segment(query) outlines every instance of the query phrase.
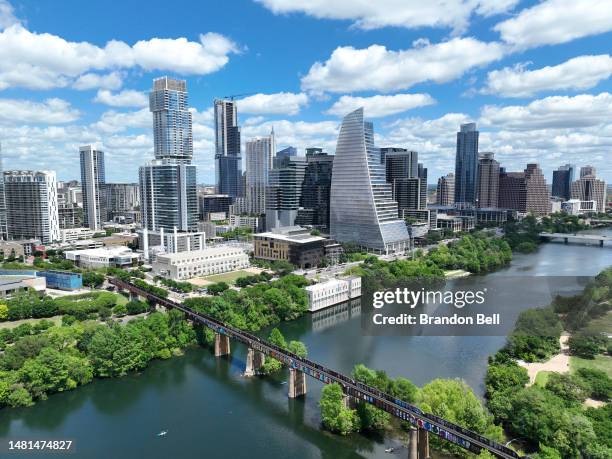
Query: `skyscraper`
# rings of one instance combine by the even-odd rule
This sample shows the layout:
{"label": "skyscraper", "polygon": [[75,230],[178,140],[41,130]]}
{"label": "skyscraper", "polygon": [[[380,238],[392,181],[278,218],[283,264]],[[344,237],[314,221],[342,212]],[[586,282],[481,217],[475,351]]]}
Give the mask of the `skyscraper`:
{"label": "skyscraper", "polygon": [[403,218],[403,210],[421,210],[426,208],[427,192],[427,169],[423,165],[418,163],[418,153],[415,151],[409,151],[405,149],[395,148],[384,148],[385,153],[380,155],[385,158],[386,176],[386,181],[391,184],[392,190],[392,199],[398,203],[399,218]]}
{"label": "skyscraper", "polygon": [[276,153],[273,163],[273,167],[277,167],[278,164],[282,164],[286,157],[297,156],[297,150],[295,147],[289,146],[277,152]]}
{"label": "skyscraper", "polygon": [[105,180],[105,175],[104,152],[96,149],[91,145],[80,147],[81,186],[82,188],[84,225],[93,230],[97,230],[102,228],[102,224],[107,218],[104,188]]}
{"label": "skyscraper", "polygon": [[188,97],[186,85],[186,81],[165,77],[161,77],[153,80],[153,89],[149,96],[149,106],[153,116],[154,152],[156,160],[171,159],[177,163],[190,163],[193,155],[192,115],[188,108]]}
{"label": "skyscraper", "polygon": [[214,104],[215,130],[215,164],[217,193],[222,194],[226,194],[232,197],[243,196],[242,183],[242,177],[240,129],[238,125],[238,119],[236,102],[233,100],[227,100],[215,99]]}
{"label": "skyscraper", "polygon": [[307,148],[306,153],[307,165],[302,186],[301,205],[295,223],[301,225],[309,225],[321,227],[327,231],[329,227],[330,195],[333,164],[334,156],[326,153],[319,148]]}
{"label": "skyscraper", "polygon": [[8,240],[7,221],[7,212],[5,194],[4,178],[2,162],[1,145],[0,146],[0,240]]}
{"label": "skyscraper", "polygon": [[380,150],[374,147],[373,128],[372,123],[364,122],[363,107],[350,113],[344,117],[340,130],[333,167],[330,208],[330,223],[331,237],[340,242],[355,243],[363,247],[383,253],[402,251],[409,247],[409,237],[406,226],[403,220],[398,219],[398,205],[392,198],[391,185],[386,182],[385,169],[380,160]]}
{"label": "skyscraper", "polygon": [[139,180],[143,226],[152,231],[166,230],[170,231],[176,228],[181,231],[197,231],[198,209],[196,167],[190,163],[193,153],[192,122],[191,115],[188,109],[188,95],[185,81],[164,77],[155,80],[150,98],[150,109],[153,114],[155,149],[155,160],[139,168]]}
{"label": "skyscraper", "polygon": [[598,179],[593,175],[586,175],[581,177],[572,183],[571,188],[571,198],[580,200],[581,201],[595,201],[596,205],[595,212],[605,212],[606,194],[606,185],[604,181]]}
{"label": "skyscraper", "polygon": [[444,206],[450,206],[454,204],[454,195],[455,181],[454,174],[450,173],[445,176],[438,178],[437,189],[436,204]]}
{"label": "skyscraper", "polygon": [[55,172],[51,171],[27,171],[16,170],[4,172],[5,190],[5,195],[7,207],[7,223],[9,238],[14,239],[40,239],[42,243],[50,243],[60,239],[57,197],[57,184]]}
{"label": "skyscraper", "polygon": [[268,231],[274,228],[289,226],[294,226],[301,200],[302,185],[304,180],[307,164],[307,159],[302,156],[287,156],[283,161],[270,171],[269,180],[269,185],[266,191],[266,230]]}
{"label": "skyscraper", "polygon": [[396,147],[386,147],[380,148],[382,164],[385,164],[387,181],[390,183],[395,179],[404,178],[412,178],[418,176],[418,152]]}
{"label": "skyscraper", "polygon": [[472,205],[476,204],[477,193],[478,155],[478,145],[479,133],[476,129],[476,123],[468,123],[460,126],[460,132],[457,133],[456,158],[455,167],[455,204]]}
{"label": "skyscraper", "polygon": [[500,166],[499,162],[494,159],[494,153],[490,152],[485,152],[480,155],[478,170],[478,178],[477,182],[478,186],[477,201],[477,207],[482,208],[495,208],[498,206],[499,184]]}
{"label": "skyscraper", "polygon": [[498,205],[500,208],[513,209],[525,213],[531,213],[538,216],[546,215],[550,213],[551,204],[549,191],[543,174],[540,168],[537,164],[528,164],[526,169],[522,172],[509,172],[501,171],[499,183],[499,196]]}
{"label": "skyscraper", "polygon": [[108,215],[108,219],[111,220],[116,217],[127,216],[136,211],[140,206],[140,194],[139,185],[136,183],[108,183],[104,186],[105,194],[105,198],[106,210]]}
{"label": "skyscraper", "polygon": [[574,180],[575,166],[571,164],[567,164],[563,166],[560,166],[557,170],[553,171],[552,192],[552,196],[559,197],[566,200],[570,199],[571,193],[571,185]]}
{"label": "skyscraper", "polygon": [[580,168],[580,176],[581,178],[587,176],[596,176],[596,168],[590,165],[587,165]]}
{"label": "skyscraper", "polygon": [[272,169],[276,148],[274,132],[273,129],[269,136],[250,140],[246,144],[246,188],[247,208],[249,213],[260,214],[265,213],[266,197],[266,188],[269,183],[269,174]]}

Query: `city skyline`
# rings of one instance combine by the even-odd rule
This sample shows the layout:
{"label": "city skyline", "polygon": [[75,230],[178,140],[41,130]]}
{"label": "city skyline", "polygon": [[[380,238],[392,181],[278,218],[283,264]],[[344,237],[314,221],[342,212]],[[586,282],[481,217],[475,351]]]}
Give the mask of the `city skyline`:
{"label": "city skyline", "polygon": [[[194,136],[194,157],[199,183],[215,183],[213,99],[236,94],[243,145],[249,138],[266,135],[274,124],[280,149],[292,144],[302,153],[307,146],[321,147],[333,154],[341,117],[362,104],[376,124],[376,146],[405,148],[418,151],[432,178],[454,171],[455,133],[461,123],[476,122],[480,133],[480,151],[492,151],[509,170],[522,170],[526,163],[539,162],[549,182],[553,170],[566,163],[593,164],[606,182],[612,182],[612,167],[604,162],[612,143],[611,59],[605,44],[611,35],[607,21],[573,22],[573,8],[555,8],[559,0],[541,2],[504,2],[507,12],[485,2],[474,2],[473,8],[450,9],[442,15],[426,14],[410,2],[392,15],[385,3],[343,14],[330,7],[296,1],[292,6],[275,0],[239,1],[245,16],[266,24],[256,35],[241,27],[241,18],[221,27],[215,19],[224,13],[221,5],[207,5],[205,15],[199,5],[189,5],[190,18],[179,30],[169,25],[162,33],[151,18],[163,11],[158,3],[140,12],[139,28],[117,27],[111,12],[93,3],[90,14],[97,16],[98,28],[80,32],[70,25],[82,14],[67,7],[55,9],[26,0],[0,0],[0,41],[2,45],[0,71],[0,132],[6,169],[53,169],[61,181],[79,177],[76,152],[80,145],[93,144],[105,151],[109,182],[136,182],[137,165],[153,156],[151,115],[146,106],[151,79],[167,75],[187,80],[190,91]],[[358,80],[338,70],[352,57],[365,59],[375,71]],[[550,33],[521,34],[538,14],[557,25]],[[608,17],[590,0],[572,2],[584,17]],[[311,46],[296,55],[290,49],[306,35]],[[51,42],[56,46],[45,55],[30,49]],[[286,38],[282,49],[276,44],[279,33]],[[186,59],[167,59],[170,52]],[[425,62],[437,63],[439,68],[428,67]],[[37,167],[26,167],[35,158]]]}

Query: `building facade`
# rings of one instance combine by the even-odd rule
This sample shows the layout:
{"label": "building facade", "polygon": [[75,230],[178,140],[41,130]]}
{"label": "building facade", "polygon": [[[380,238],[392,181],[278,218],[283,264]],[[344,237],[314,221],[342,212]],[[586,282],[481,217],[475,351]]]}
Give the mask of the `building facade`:
{"label": "building facade", "polygon": [[7,217],[7,212],[5,194],[4,180],[2,160],[2,154],[1,143],[0,146],[0,240],[8,240]]}
{"label": "building facade", "polygon": [[311,148],[307,150],[306,156],[307,164],[302,185],[301,200],[301,207],[298,212],[295,223],[299,225],[306,225],[320,227],[325,231],[329,230],[330,197],[334,155],[328,154],[317,148]]}
{"label": "building facade", "polygon": [[349,277],[334,279],[329,279],[303,288],[306,292],[308,300],[308,308],[311,313],[337,304],[342,303],[361,296],[361,277],[357,276],[351,276]]}
{"label": "building facade", "polygon": [[215,132],[215,162],[216,184],[217,193],[222,194],[226,194],[232,197],[243,196],[242,183],[242,166],[240,132],[238,121],[237,106],[234,100],[229,100],[215,99],[214,104]]}
{"label": "building facade", "polygon": [[104,152],[96,149],[91,145],[81,146],[79,150],[80,158],[81,182],[83,205],[83,213],[84,225],[93,230],[97,230],[102,227],[102,223],[108,220],[106,206],[104,189],[105,185],[105,175]]}
{"label": "building facade", "polygon": [[57,184],[55,172],[51,171],[6,171],[4,174],[5,196],[7,208],[7,226],[9,237],[13,239],[37,239],[46,244],[60,239],[60,234],[57,197]]}
{"label": "building facade", "polygon": [[479,131],[476,131],[476,123],[468,123],[460,126],[460,130],[457,134],[456,156],[455,167],[455,203],[462,205],[475,205],[477,196],[478,163],[479,159],[478,150]]}
{"label": "building facade", "polygon": [[107,212],[108,220],[112,220],[116,217],[123,216],[140,209],[140,191],[138,183],[107,183],[104,187],[105,192],[106,212]]}
{"label": "building facade", "polygon": [[330,227],[331,237],[338,242],[355,243],[370,250],[386,253],[406,250],[409,246],[409,235],[404,221],[398,218],[398,203],[392,199],[391,185],[386,181],[385,169],[380,160],[380,151],[374,147],[373,128],[371,123],[364,122],[363,108],[345,115],[340,129],[333,166],[330,206]]}
{"label": "building facade", "polygon": [[78,266],[82,268],[88,268],[95,269],[105,267],[116,267],[123,268],[136,265],[140,259],[140,255],[134,252],[130,249],[122,246],[116,247],[106,247],[90,249],[66,251],[64,254],[67,260],[71,260]]}
{"label": "building facade", "polygon": [[499,184],[500,166],[499,162],[494,159],[494,153],[490,152],[482,152],[480,156],[478,167],[478,178],[477,207],[482,208],[493,208],[497,207],[499,198]]}
{"label": "building facade", "polygon": [[567,164],[563,166],[560,166],[557,170],[553,171],[552,190],[552,196],[561,198],[565,200],[569,200],[571,196],[571,185],[574,180],[574,177],[576,166],[571,164]]}
{"label": "building facade", "polygon": [[450,173],[445,176],[439,178],[437,183],[436,202],[437,205],[450,206],[454,204],[455,184],[455,178],[453,173]]}
{"label": "building facade", "polygon": [[537,164],[528,164],[526,169],[522,172],[507,172],[503,171],[500,175],[499,186],[499,196],[498,205],[500,208],[513,209],[523,213],[531,213],[538,216],[548,215],[551,209],[550,196],[546,182],[541,170]]}
{"label": "building facade", "polygon": [[195,277],[213,275],[243,269],[249,267],[249,258],[247,254],[239,248],[228,246],[218,246],[195,251],[163,254],[158,255],[152,265],[153,271],[156,275],[171,279],[178,281],[186,280]]}
{"label": "building facade", "polygon": [[302,187],[305,176],[307,165],[307,158],[300,156],[290,156],[285,158],[282,162],[276,164],[279,166],[270,171],[269,184],[266,191],[266,204],[265,208],[266,222],[266,228],[268,231],[274,228],[294,226],[301,202]]}
{"label": "building facade", "polygon": [[325,244],[327,240],[323,237],[310,235],[309,231],[299,227],[283,227],[267,232],[253,235],[254,249],[254,257],[260,259],[272,261],[280,260],[289,262],[298,267],[307,269],[318,266],[321,262],[325,255]]}
{"label": "building facade", "polygon": [[245,153],[246,157],[246,196],[248,213],[255,214],[261,214],[265,213],[266,201],[266,189],[269,183],[269,176],[272,169],[276,148],[276,143],[273,129],[269,136],[265,137],[252,139],[247,141]]}
{"label": "building facade", "polygon": [[585,175],[571,184],[571,198],[580,201],[594,201],[596,204],[596,208],[593,212],[605,212],[606,196],[606,183],[602,180],[597,179],[594,175]]}

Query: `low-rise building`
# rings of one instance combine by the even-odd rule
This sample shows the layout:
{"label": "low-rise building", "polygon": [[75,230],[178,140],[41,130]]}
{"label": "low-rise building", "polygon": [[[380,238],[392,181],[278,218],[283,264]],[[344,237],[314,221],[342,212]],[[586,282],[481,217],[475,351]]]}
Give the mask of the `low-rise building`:
{"label": "low-rise building", "polygon": [[9,258],[13,258],[17,259],[17,258],[25,256],[24,247],[20,244],[16,242],[10,241],[2,241],[0,244],[0,254],[2,254],[2,258],[5,260]]}
{"label": "low-rise building", "polygon": [[597,203],[593,200],[587,201],[582,201],[578,199],[571,199],[566,201],[561,204],[561,210],[566,213],[570,215],[581,215],[587,213],[592,213],[596,212],[597,207]]}
{"label": "low-rise building", "polygon": [[116,247],[103,247],[94,249],[76,250],[65,252],[65,258],[72,261],[78,266],[84,268],[119,267],[122,268],[132,266],[138,263],[140,259],[140,254],[134,252],[130,249],[122,246]]}
{"label": "low-rise building", "polygon": [[230,227],[235,228],[250,228],[253,232],[257,232],[260,225],[260,221],[259,217],[249,216],[234,215],[230,215],[230,219],[229,221]]}
{"label": "low-rise building", "polygon": [[84,228],[68,228],[60,229],[60,239],[62,243],[68,243],[73,242],[78,240],[89,239],[93,238],[95,231],[88,228]]}
{"label": "low-rise building", "polygon": [[38,277],[34,274],[10,274],[8,275],[0,275],[0,297],[7,297],[28,289],[33,289],[40,292],[44,291],[46,287],[45,277]]}
{"label": "low-rise building", "polygon": [[46,280],[46,284],[48,288],[64,290],[74,290],[82,288],[83,286],[82,274],[68,271],[48,270],[50,271],[39,271],[35,274],[39,277],[44,277]]}
{"label": "low-rise building", "polygon": [[254,241],[254,257],[260,259],[274,261],[279,260],[288,261],[301,269],[306,269],[318,266],[325,255],[325,238],[311,235],[309,231],[304,228],[297,226],[276,228],[269,232],[261,233],[253,235]]}
{"label": "low-rise building", "polygon": [[442,229],[447,229],[453,232],[469,231],[475,228],[475,221],[474,217],[470,216],[456,216],[444,214],[438,214],[437,221],[437,228]]}
{"label": "low-rise building", "polygon": [[184,252],[161,254],[157,255],[152,264],[153,270],[156,275],[175,280],[184,280],[200,276],[204,276],[223,273],[243,269],[249,267],[249,259],[247,254],[239,248],[230,246],[217,246],[199,250]]}
{"label": "low-rise building", "polygon": [[310,312],[313,312],[361,296],[361,277],[357,276],[329,279],[319,283],[305,287],[305,289],[308,299],[308,307]]}

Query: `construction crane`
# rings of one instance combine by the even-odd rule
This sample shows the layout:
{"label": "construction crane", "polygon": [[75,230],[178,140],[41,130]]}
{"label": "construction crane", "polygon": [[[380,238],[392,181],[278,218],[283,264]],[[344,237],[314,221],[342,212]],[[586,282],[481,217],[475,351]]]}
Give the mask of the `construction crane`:
{"label": "construction crane", "polygon": [[224,99],[228,99],[232,101],[237,97],[241,97],[254,95],[256,93],[243,93],[241,94],[236,94],[225,96],[224,95]]}

